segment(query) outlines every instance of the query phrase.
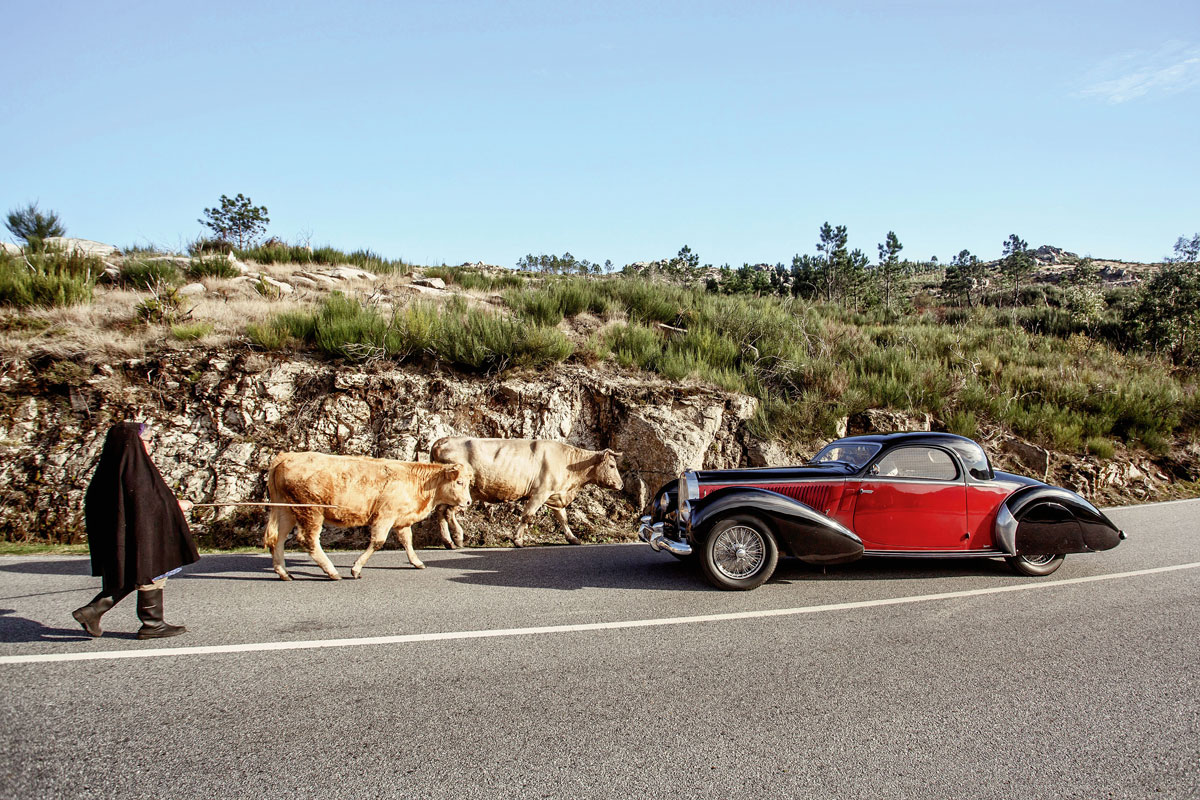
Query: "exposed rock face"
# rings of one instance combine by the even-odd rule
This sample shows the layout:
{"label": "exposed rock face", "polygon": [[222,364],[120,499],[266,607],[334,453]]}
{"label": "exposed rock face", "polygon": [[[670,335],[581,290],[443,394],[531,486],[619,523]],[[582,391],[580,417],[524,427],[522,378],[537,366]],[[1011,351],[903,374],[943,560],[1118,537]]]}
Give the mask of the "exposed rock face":
{"label": "exposed rock face", "polygon": [[86,255],[92,255],[104,258],[110,257],[118,252],[118,248],[112,245],[85,239],[68,237],[47,237],[44,241],[46,245],[61,248],[68,251],[76,250]]}
{"label": "exposed rock face", "polygon": [[[580,523],[584,539],[631,539],[632,523],[655,488],[689,467],[723,468],[746,464],[743,422],[754,413],[754,400],[710,389],[676,386],[641,375],[627,376],[567,365],[548,375],[529,373],[489,379],[395,367],[361,369],[316,360],[195,351],[128,363],[64,384],[45,383],[21,365],[0,374],[6,401],[0,412],[0,537],[78,541],[83,535],[82,498],[109,423],[123,418],[152,420],[158,429],[154,457],[168,483],[179,495],[200,503],[265,500],[265,468],[281,450],[306,450],[424,461],[433,442],[446,435],[556,439],[594,449],[606,447],[625,451],[621,466],[627,487],[626,497],[591,486],[571,506],[573,524]],[[256,544],[266,518],[260,508],[222,508],[213,521],[194,525],[203,545]],[[472,512],[463,523],[475,543],[503,543],[516,518],[515,510],[503,507],[491,513]],[[330,544],[365,542],[365,532],[325,533]],[[551,516],[547,514],[533,537],[560,541]],[[434,524],[425,522],[416,530],[418,543],[431,544],[438,540]]]}

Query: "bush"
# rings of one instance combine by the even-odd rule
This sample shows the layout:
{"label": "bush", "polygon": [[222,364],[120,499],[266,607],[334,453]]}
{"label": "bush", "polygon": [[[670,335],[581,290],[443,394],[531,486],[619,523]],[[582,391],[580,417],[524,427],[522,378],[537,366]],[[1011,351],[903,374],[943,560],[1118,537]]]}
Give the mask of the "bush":
{"label": "bush", "polygon": [[202,255],[191,259],[185,271],[187,278],[193,281],[197,281],[207,277],[226,279],[237,277],[241,274],[240,270],[225,257],[217,256],[206,256]]}
{"label": "bush", "polygon": [[1088,451],[1102,460],[1108,460],[1112,459],[1115,453],[1115,447],[1111,441],[1102,437],[1092,437],[1087,440],[1086,445]]}
{"label": "bush", "polygon": [[180,273],[178,269],[171,261],[128,261],[122,266],[118,280],[119,284],[128,288],[146,290],[156,287],[177,285],[180,281]]}
{"label": "bush", "polygon": [[212,332],[213,327],[210,323],[204,322],[196,322],[192,323],[180,324],[171,326],[171,334],[173,338],[182,341],[192,341],[200,339]]}
{"label": "bush", "polygon": [[78,251],[49,250],[20,257],[0,252],[0,305],[18,308],[65,306],[91,302],[96,281],[103,272],[103,263],[99,257],[84,255]]}

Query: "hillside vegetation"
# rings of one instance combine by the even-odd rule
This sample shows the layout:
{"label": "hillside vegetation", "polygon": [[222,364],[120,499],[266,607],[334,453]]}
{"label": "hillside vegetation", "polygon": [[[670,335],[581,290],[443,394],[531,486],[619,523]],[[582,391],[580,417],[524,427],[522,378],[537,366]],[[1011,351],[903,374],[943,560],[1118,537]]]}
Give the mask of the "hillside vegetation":
{"label": "hillside vegetation", "polygon": [[[1143,450],[1159,458],[1196,444],[1200,423],[1193,327],[1170,303],[1185,303],[1195,281],[1196,263],[1183,261],[1152,270],[1133,286],[1108,287],[1092,262],[1078,258],[1049,283],[1026,271],[1023,282],[1003,287],[1004,264],[983,265],[964,256],[948,268],[904,262],[886,275],[883,248],[879,267],[857,271],[845,260],[798,257],[791,268],[748,265],[739,270],[703,268],[686,247],[676,259],[631,266],[616,275],[570,257],[525,257],[522,265],[546,272],[474,268],[420,268],[374,255],[276,244],[217,256],[201,251],[188,258],[133,251],[107,259],[47,249],[31,256],[0,254],[0,346],[5,357],[85,365],[196,342],[207,346],[248,347],[277,352],[309,351],[357,363],[383,359],[487,374],[518,368],[545,369],[569,360],[611,369],[650,371],[674,381],[700,382],[751,395],[761,401],[751,429],[760,437],[809,442],[831,437],[839,421],[871,408],[930,414],[936,427],[974,437],[997,427],[1056,450],[1109,458],[1117,446]],[[331,286],[292,278],[320,265],[351,264],[370,273]],[[444,280],[449,289],[419,287],[413,278]]]}

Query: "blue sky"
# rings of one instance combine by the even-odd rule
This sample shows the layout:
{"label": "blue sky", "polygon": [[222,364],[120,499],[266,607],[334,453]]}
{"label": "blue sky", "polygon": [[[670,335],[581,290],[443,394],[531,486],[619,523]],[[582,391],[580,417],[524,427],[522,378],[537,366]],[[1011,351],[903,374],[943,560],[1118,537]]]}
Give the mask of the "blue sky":
{"label": "blue sky", "polygon": [[947,259],[962,248],[995,259],[1009,234],[1093,256],[1147,261],[1167,256],[1178,236],[1200,231],[1200,2],[1175,2],[729,2],[289,3],[49,2],[6,7],[5,77],[0,88],[0,211],[34,200],[59,212],[71,235],[124,245],[147,242],[176,248],[203,232],[197,218],[223,194],[244,193],[270,210],[270,232],[286,240],[373,250],[419,263],[483,261],[511,266],[525,253],[563,253],[617,264],[666,257],[687,243],[708,263],[777,262],[813,250],[822,221],[848,225],[851,244],[873,256],[889,230],[897,232],[907,257]]}

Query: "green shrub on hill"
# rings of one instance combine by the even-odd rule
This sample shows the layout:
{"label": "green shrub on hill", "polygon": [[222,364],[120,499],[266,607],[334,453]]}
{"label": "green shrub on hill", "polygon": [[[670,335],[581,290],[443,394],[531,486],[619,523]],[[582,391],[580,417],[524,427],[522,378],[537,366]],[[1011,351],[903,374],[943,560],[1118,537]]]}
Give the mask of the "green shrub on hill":
{"label": "green shrub on hill", "polygon": [[75,250],[68,252],[52,248],[18,256],[0,250],[0,306],[23,308],[66,306],[91,302],[96,281],[103,273],[104,265],[100,258],[83,254]]}

